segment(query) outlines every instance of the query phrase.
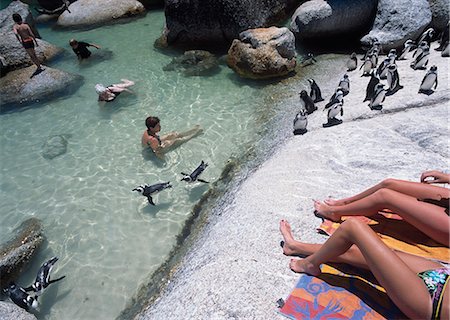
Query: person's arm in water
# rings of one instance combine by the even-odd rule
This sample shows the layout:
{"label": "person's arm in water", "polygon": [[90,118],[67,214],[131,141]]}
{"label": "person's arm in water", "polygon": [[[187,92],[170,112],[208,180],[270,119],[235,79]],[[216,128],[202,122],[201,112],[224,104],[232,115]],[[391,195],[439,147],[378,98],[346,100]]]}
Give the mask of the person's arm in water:
{"label": "person's arm in water", "polygon": [[88,46],[91,46],[97,48],[95,49],[99,49],[102,48],[98,45],[92,43],[88,43]]}
{"label": "person's arm in water", "polygon": [[[440,171],[434,170],[430,170],[432,171],[426,171],[421,174],[421,182],[424,183],[430,184],[435,183],[450,183],[450,174],[447,174]],[[428,178],[432,178],[433,179],[425,180]]]}

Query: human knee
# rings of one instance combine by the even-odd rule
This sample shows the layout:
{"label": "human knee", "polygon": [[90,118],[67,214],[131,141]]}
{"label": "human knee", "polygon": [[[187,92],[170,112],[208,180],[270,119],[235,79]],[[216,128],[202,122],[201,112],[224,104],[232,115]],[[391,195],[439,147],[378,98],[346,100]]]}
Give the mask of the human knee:
{"label": "human knee", "polygon": [[341,224],[340,228],[343,228],[344,230],[351,231],[359,230],[365,228],[363,227],[367,227],[367,224],[358,219],[351,218],[346,220]]}
{"label": "human knee", "polygon": [[394,197],[396,192],[388,188],[382,188],[378,190],[373,194],[373,195],[376,200],[378,203],[382,202],[384,203],[392,199],[392,197]]}
{"label": "human knee", "polygon": [[395,185],[399,182],[398,181],[397,179],[390,178],[383,180],[380,184],[382,189],[383,188],[392,189],[394,185]]}

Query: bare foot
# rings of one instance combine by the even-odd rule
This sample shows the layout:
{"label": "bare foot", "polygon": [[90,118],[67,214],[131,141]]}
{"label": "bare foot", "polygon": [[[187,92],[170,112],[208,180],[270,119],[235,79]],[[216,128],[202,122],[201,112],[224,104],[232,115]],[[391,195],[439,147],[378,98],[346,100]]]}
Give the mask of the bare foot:
{"label": "bare foot", "polygon": [[289,265],[291,270],[297,273],[305,273],[313,276],[317,276],[321,274],[320,266],[316,266],[306,261],[306,259],[291,259],[290,263]]}
{"label": "bare foot", "polygon": [[331,206],[316,200],[315,202],[314,200],[315,215],[319,216],[332,221],[335,222],[340,222],[341,218],[340,216],[332,212],[332,210]]}
{"label": "bare foot", "polygon": [[346,203],[340,200],[336,200],[331,198],[329,198],[323,201],[323,202],[329,206],[341,206],[346,204]]}
{"label": "bare foot", "polygon": [[295,241],[292,235],[292,231],[289,223],[285,220],[281,220],[280,223],[280,231],[282,234],[284,241],[282,241],[283,254],[288,256],[296,254],[295,253],[293,243],[294,245]]}

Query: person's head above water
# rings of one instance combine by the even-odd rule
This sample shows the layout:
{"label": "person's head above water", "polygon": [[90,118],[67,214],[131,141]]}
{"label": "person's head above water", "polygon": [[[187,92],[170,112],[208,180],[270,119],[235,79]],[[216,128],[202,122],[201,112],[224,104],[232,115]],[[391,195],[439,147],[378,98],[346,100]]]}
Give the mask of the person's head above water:
{"label": "person's head above water", "polygon": [[21,14],[15,13],[12,15],[12,17],[14,21],[14,22],[19,23],[23,22],[22,21],[22,17],[19,15]]}
{"label": "person's head above water", "polygon": [[148,118],[147,116],[145,123],[148,130],[154,130],[156,126],[160,123],[160,119],[158,117],[150,116]]}
{"label": "person's head above water", "polygon": [[74,39],[71,39],[69,42],[69,43],[71,47],[75,47],[76,48],[78,44],[78,41]]}

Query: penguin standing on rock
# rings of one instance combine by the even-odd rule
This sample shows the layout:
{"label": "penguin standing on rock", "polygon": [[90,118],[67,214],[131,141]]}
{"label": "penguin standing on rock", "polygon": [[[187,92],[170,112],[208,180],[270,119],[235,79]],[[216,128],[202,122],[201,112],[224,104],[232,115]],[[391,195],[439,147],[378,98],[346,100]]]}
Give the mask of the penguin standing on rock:
{"label": "penguin standing on rock", "polygon": [[344,96],[348,94],[350,89],[350,82],[349,78],[347,74],[344,74],[343,78],[341,78],[339,83],[338,86],[339,87],[340,87],[342,91]]}
{"label": "penguin standing on rock", "polygon": [[310,96],[314,103],[320,102],[324,100],[321,95],[321,91],[319,87],[315,81],[313,80],[315,79],[307,79],[310,84],[311,89],[310,94]]}
{"label": "penguin standing on rock", "polygon": [[404,87],[400,85],[399,76],[399,75],[396,64],[393,64],[388,67],[387,81],[388,83],[388,89],[386,95],[392,95],[399,90],[403,88]]}
{"label": "penguin standing on rock", "polygon": [[366,89],[366,96],[363,102],[371,100],[374,94],[376,85],[380,82],[380,80],[375,73],[375,72],[376,71],[372,70],[371,75],[371,79],[370,79]]}
{"label": "penguin standing on rock", "polygon": [[305,67],[316,63],[317,61],[312,53],[308,53],[306,57],[304,58],[300,64],[301,67]]}
{"label": "penguin standing on rock", "polygon": [[391,64],[395,64],[397,58],[397,54],[396,49],[391,49],[388,54],[387,58],[389,59],[390,63]]}
{"label": "penguin standing on rock", "polygon": [[375,88],[375,91],[373,96],[369,104],[370,109],[373,110],[381,110],[382,108],[382,103],[384,102],[386,94],[386,90],[384,88],[384,84],[380,83],[378,83]]}
{"label": "penguin standing on rock", "polygon": [[306,110],[302,109],[295,117],[293,124],[294,131],[293,132],[294,135],[302,135],[306,133],[307,131],[307,122],[308,124],[307,118],[307,114]]}
{"label": "penguin standing on rock", "polygon": [[426,69],[427,63],[428,65],[429,55],[429,47],[427,46],[423,48],[421,53],[417,56],[416,57],[414,61],[410,63],[411,68],[415,70],[419,69],[421,70]]}
{"label": "penguin standing on rock", "polygon": [[426,47],[427,48],[429,49],[429,44],[428,46],[427,42],[423,41],[421,42],[420,42],[418,47],[416,49],[412,56],[413,58],[420,55]]}
{"label": "penguin standing on rock", "polygon": [[390,64],[390,60],[391,61],[388,57],[381,62],[376,71],[376,75],[380,78],[378,79],[386,79],[387,75],[388,69],[387,69]]}
{"label": "penguin standing on rock", "polygon": [[168,188],[171,188],[170,182],[166,182],[164,183],[160,183],[152,185],[143,185],[139,186],[132,190],[132,191],[136,191],[147,198],[149,203],[154,206],[155,204],[153,200],[151,195],[153,194],[161,191]]}
{"label": "penguin standing on rock", "polygon": [[350,71],[351,71],[355,70],[357,67],[357,57],[355,52],[353,52],[350,57],[346,64],[348,73]]}
{"label": "penguin standing on rock", "polygon": [[302,108],[305,109],[308,114],[310,114],[314,112],[317,108],[314,103],[314,102],[311,97],[307,94],[306,90],[302,90],[300,93],[300,97],[301,103]]}
{"label": "penguin standing on rock", "polygon": [[404,48],[398,60],[405,60],[407,56],[415,47],[415,46],[414,42],[410,39],[409,39],[405,42],[404,47]]}
{"label": "penguin standing on rock", "polygon": [[42,265],[38,271],[36,278],[33,284],[29,287],[24,289],[26,292],[33,291],[38,295],[42,294],[45,288],[46,288],[51,284],[61,280],[66,277],[65,276],[52,280],[50,280],[50,274],[53,268],[55,263],[58,261],[58,257],[53,257]]}
{"label": "penguin standing on rock", "polygon": [[436,90],[438,84],[437,73],[437,66],[433,65],[426,74],[422,81],[420,88],[418,92],[423,93],[429,95],[433,93],[433,87],[434,85],[434,90]]}
{"label": "penguin standing on rock", "polygon": [[12,282],[11,282],[8,287],[4,289],[4,293],[18,306],[26,310],[26,311],[30,311],[37,310],[38,306],[38,301],[36,296],[32,296],[30,295],[21,287]]}
{"label": "penguin standing on rock", "polygon": [[363,64],[361,65],[360,70],[363,69],[363,73],[362,76],[369,76],[371,71],[373,67],[372,62],[370,56],[368,56],[365,60]]}
{"label": "penguin standing on rock", "polygon": [[429,28],[424,32],[418,40],[417,42],[420,43],[423,41],[425,41],[429,47],[432,40],[433,40],[434,34],[435,33],[433,28]]}
{"label": "penguin standing on rock", "polygon": [[328,110],[327,117],[328,120],[327,123],[323,124],[323,127],[329,127],[343,123],[342,122],[342,120],[336,118],[336,116],[340,114],[342,117],[343,115],[343,94],[342,89],[338,88],[329,103],[327,103],[323,111]]}

